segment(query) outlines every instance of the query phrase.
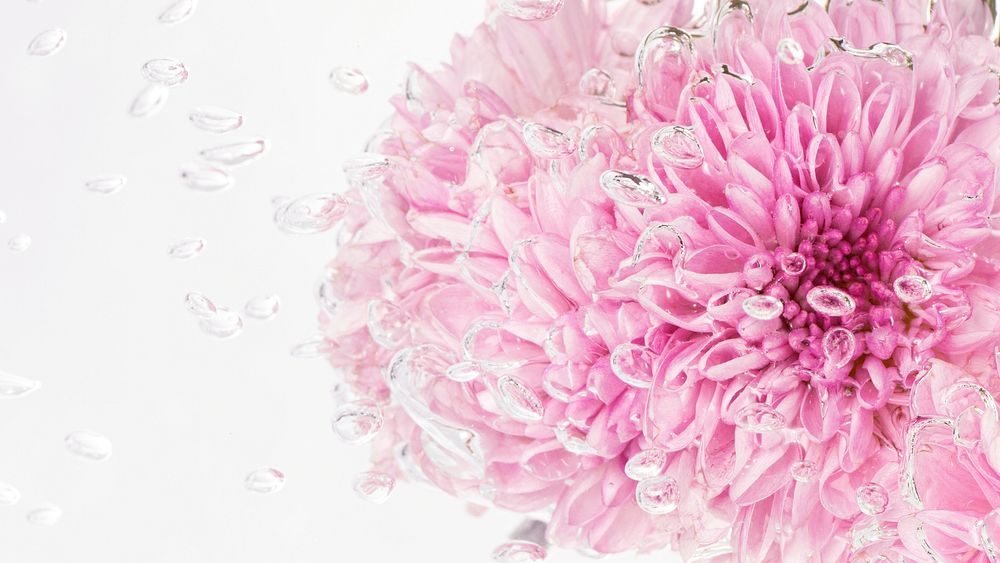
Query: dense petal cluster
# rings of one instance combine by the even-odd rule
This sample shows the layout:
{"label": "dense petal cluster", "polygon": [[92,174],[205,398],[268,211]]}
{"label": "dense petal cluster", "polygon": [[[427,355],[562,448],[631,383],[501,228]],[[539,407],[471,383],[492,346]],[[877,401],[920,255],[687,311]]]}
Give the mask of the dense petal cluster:
{"label": "dense petal cluster", "polygon": [[853,0],[822,4],[729,0],[701,12],[690,0],[637,1],[565,0],[529,17],[504,0],[470,37],[455,39],[451,64],[435,74],[414,66],[387,126],[346,169],[351,183],[340,248],[318,288],[330,362],[345,374],[340,413],[375,437],[375,467],[398,478],[423,481],[475,502],[536,515],[546,521],[549,542],[592,554],[671,547],[687,557],[769,560],[996,560],[1000,543],[1000,463],[997,350],[1000,341],[1000,252],[993,227],[1000,157],[999,52],[990,37],[994,16],[981,0]]}

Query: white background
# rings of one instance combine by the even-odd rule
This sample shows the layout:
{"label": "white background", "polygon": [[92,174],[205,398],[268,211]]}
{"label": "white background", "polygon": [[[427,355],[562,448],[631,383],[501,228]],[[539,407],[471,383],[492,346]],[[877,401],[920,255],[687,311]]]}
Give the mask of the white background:
{"label": "white background", "polygon": [[[17,506],[0,506],[0,561],[16,563],[251,563],[432,561],[439,563],[485,561],[520,518],[494,511],[477,519],[445,494],[403,484],[385,506],[369,505],[350,491],[351,477],[366,469],[366,450],[338,444],[329,429],[331,372],[321,362],[290,359],[287,348],[311,335],[316,307],[311,294],[316,275],[333,252],[333,236],[294,237],[280,233],[271,223],[271,197],[341,189],[340,160],[358,150],[391,110],[385,100],[399,88],[408,60],[431,66],[446,57],[452,33],[469,31],[483,16],[482,0],[203,0],[191,20],[171,28],[155,22],[168,0],[3,0],[0,7],[0,208],[9,218],[0,230],[0,369],[43,381],[43,389],[27,397],[0,401],[0,480],[17,486],[24,496]],[[268,137],[273,147],[260,161],[236,171],[237,186],[221,194],[195,193],[179,185],[176,170],[203,148],[247,136]],[[181,300],[193,289],[235,309],[254,295],[274,292],[282,297],[282,312],[270,322],[251,321],[236,340],[218,341],[200,332]],[[164,111],[146,120],[128,117],[127,108],[144,83],[138,71],[144,60],[173,57],[187,64],[191,80],[174,89]],[[187,111],[198,105],[216,105],[243,112],[248,120],[242,131],[221,137],[196,130],[187,122]],[[112,459],[97,464],[70,457],[62,437],[81,428],[104,433],[115,443]],[[361,67],[372,81],[371,91],[357,98],[336,92],[326,80],[330,68],[343,64]],[[260,466],[273,466],[288,475],[285,490],[270,496],[252,495],[241,487],[245,474]],[[62,51],[46,59],[25,55],[26,46],[38,32],[54,27],[66,28],[69,40]],[[208,249],[197,259],[182,263],[165,257],[168,243],[192,235],[208,239]],[[83,181],[107,172],[126,174],[128,187],[109,198],[85,193]],[[61,506],[64,518],[52,528],[27,526],[24,513],[45,500]],[[9,252],[5,240],[22,231],[34,239],[27,253]],[[580,561],[579,555],[555,550],[549,562]],[[654,560],[626,555],[606,561]]]}

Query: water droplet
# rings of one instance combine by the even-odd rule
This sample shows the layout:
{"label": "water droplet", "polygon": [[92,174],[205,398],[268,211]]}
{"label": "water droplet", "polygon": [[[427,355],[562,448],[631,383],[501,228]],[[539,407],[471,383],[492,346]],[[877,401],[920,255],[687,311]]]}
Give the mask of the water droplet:
{"label": "water droplet", "polygon": [[20,397],[25,396],[35,391],[41,387],[41,382],[20,376],[0,371],[0,397]]}
{"label": "water droplet", "polygon": [[641,451],[629,458],[625,466],[625,473],[629,478],[637,481],[641,481],[653,478],[659,476],[663,471],[666,465],[667,459],[667,451],[657,448],[653,448],[647,450]]}
{"label": "water droplet", "polygon": [[168,257],[179,260],[186,260],[191,259],[199,255],[206,248],[206,240],[199,238],[192,238],[178,241],[172,244],[168,248]]}
{"label": "water droplet", "polygon": [[168,25],[172,25],[180,23],[188,19],[193,13],[197,6],[197,0],[178,0],[168,5],[160,14],[157,19],[161,23]]}
{"label": "water droplet", "polygon": [[680,488],[675,479],[665,476],[659,476],[640,481],[636,487],[635,495],[638,506],[647,513],[658,515],[670,513],[677,509],[680,499]]}
{"label": "water droplet", "polygon": [[21,499],[21,495],[18,489],[7,483],[0,482],[0,505],[5,505],[7,506],[14,505]]}
{"label": "water droplet", "polygon": [[977,533],[980,544],[987,556],[990,562],[994,562],[1000,559],[1000,509],[995,509],[976,522],[974,529]]}
{"label": "water droplet", "polygon": [[600,178],[601,185],[606,194],[613,200],[624,205],[641,208],[663,205],[667,199],[660,187],[644,176],[615,170],[608,170],[603,173]]}
{"label": "water droplet", "polygon": [[18,252],[26,251],[31,245],[32,241],[31,237],[26,234],[23,233],[12,236],[8,241],[8,247],[11,251]]}
{"label": "water droplet", "polygon": [[411,318],[408,313],[396,305],[383,299],[377,299],[369,302],[368,313],[368,328],[373,340],[381,346],[391,349],[403,344],[409,338],[411,327]]}
{"label": "water droplet", "polygon": [[457,382],[466,382],[474,380],[482,376],[487,372],[477,363],[469,361],[464,361],[451,366],[446,370],[445,375],[447,378]]}
{"label": "water droplet", "polygon": [[856,347],[856,343],[855,338],[851,331],[843,327],[833,327],[825,333],[822,343],[823,351],[826,358],[836,370],[848,364],[852,359],[854,355]]}
{"label": "water droplet", "polygon": [[284,203],[275,209],[274,220],[277,226],[282,230],[291,234],[318,234],[332,229],[344,215],[349,205],[346,199],[337,194],[320,193],[305,195]]}
{"label": "water droplet", "polygon": [[540,21],[553,18],[563,6],[565,0],[500,0],[499,7],[508,16],[527,21]]}
{"label": "water droplet", "polygon": [[651,137],[651,147],[659,159],[669,166],[684,169],[694,169],[700,167],[704,161],[704,154],[693,128],[677,125],[671,125],[660,129]]}
{"label": "water droplet", "polygon": [[556,437],[567,451],[579,455],[596,455],[596,449],[589,444],[586,440],[586,436],[579,429],[566,425],[564,426],[557,426],[553,431]]}
{"label": "water droplet", "polygon": [[913,54],[897,45],[889,43],[880,43],[873,44],[869,49],[873,53],[891,66],[913,68]]}
{"label": "water droplet", "polygon": [[195,292],[190,292],[185,297],[185,305],[189,312],[202,319],[209,318],[215,315],[217,311],[217,307],[212,301],[202,294]]}
{"label": "water droplet", "polygon": [[365,75],[359,70],[355,68],[345,67],[336,67],[330,72],[329,79],[332,85],[337,89],[343,92],[354,95],[358,95],[367,91],[369,87],[369,83]]}
{"label": "water droplet", "polygon": [[198,164],[188,165],[181,169],[180,176],[182,182],[187,186],[192,189],[205,192],[215,192],[224,190],[230,188],[234,183],[233,177],[226,171],[216,167]]}
{"label": "water droplet", "polygon": [[244,487],[247,491],[260,494],[269,494],[279,492],[284,487],[285,481],[285,476],[281,471],[271,468],[259,468],[249,473],[244,480]]}
{"label": "water droplet", "polygon": [[929,281],[922,277],[915,275],[903,275],[896,279],[893,284],[893,288],[895,293],[903,303],[918,304],[927,301],[933,295],[933,289]]}
{"label": "water droplet", "polygon": [[28,511],[25,516],[28,523],[32,525],[41,526],[52,526],[58,523],[62,515],[62,510],[56,505],[50,503],[46,503],[35,507]]}
{"label": "water droplet", "polygon": [[753,318],[761,320],[771,320],[777,318],[783,313],[784,305],[782,301],[770,295],[752,295],[743,301],[743,309],[746,314]]}
{"label": "water droplet", "polygon": [[353,485],[353,489],[358,496],[363,499],[376,504],[382,504],[387,500],[393,491],[395,486],[395,479],[391,476],[385,473],[375,471],[363,472],[355,478]]}
{"label": "water droplet", "polygon": [[806,483],[811,482],[816,479],[819,473],[819,468],[815,462],[807,460],[796,461],[791,467],[790,471],[792,478],[796,481]]}
{"label": "water droplet", "polygon": [[177,60],[166,58],[150,59],[142,66],[141,71],[142,76],[151,82],[163,85],[169,87],[180,85],[188,79],[189,74],[184,64]]}
{"label": "water droplet", "polygon": [[33,38],[27,48],[27,54],[34,56],[48,56],[57,53],[65,44],[67,36],[66,31],[60,28],[56,28],[44,31]]}
{"label": "water droplet", "polygon": [[764,403],[752,403],[743,407],[737,412],[735,421],[737,426],[746,431],[756,433],[764,433],[779,430],[785,426],[785,417],[771,406]]}
{"label": "water droplet", "polygon": [[542,419],[544,408],[541,400],[533,390],[516,377],[509,375],[503,375],[497,381],[496,385],[501,405],[508,414],[517,419],[530,422],[538,421]]}
{"label": "water droplet", "polygon": [[388,158],[382,155],[371,153],[365,153],[351,158],[345,161],[342,166],[343,170],[348,181],[352,184],[361,184],[377,180],[384,176],[389,169],[390,163]]}
{"label": "water droplet", "polygon": [[804,56],[804,51],[800,44],[795,40],[791,38],[782,38],[777,45],[777,58],[783,63],[793,65],[802,63]]}
{"label": "water droplet", "polygon": [[870,516],[874,516],[885,512],[889,502],[889,498],[887,490],[881,484],[870,482],[856,489],[856,500],[859,507],[862,512]]}
{"label": "water droplet", "polygon": [[244,122],[244,115],[227,109],[209,106],[194,108],[188,116],[191,123],[196,127],[202,130],[214,133],[223,134],[233,131],[241,127]]}
{"label": "water droplet", "polygon": [[81,458],[98,462],[107,460],[112,455],[112,445],[110,440],[106,437],[100,434],[89,431],[78,431],[70,433],[66,436],[64,441],[67,449],[70,453]]}
{"label": "water droplet", "polygon": [[547,556],[547,551],[541,546],[533,542],[521,541],[510,541],[499,546],[492,552],[492,561],[499,563],[537,563],[543,561]]}
{"label": "water droplet", "polygon": [[132,101],[129,110],[129,114],[134,117],[139,118],[149,117],[160,111],[165,105],[169,97],[169,89],[161,84],[151,83],[143,87]]}
{"label": "water droplet", "polygon": [[203,332],[211,336],[221,339],[227,339],[235,337],[242,331],[243,325],[243,319],[239,314],[225,307],[217,307],[214,315],[199,319],[199,326]]}
{"label": "water droplet", "polygon": [[382,428],[384,421],[381,409],[374,403],[367,401],[361,401],[343,404],[333,414],[332,427],[336,435],[344,442],[350,444],[363,444],[371,441]]}
{"label": "water droplet", "polygon": [[528,122],[522,128],[522,135],[526,145],[533,154],[541,158],[552,159],[558,159],[572,154],[575,149],[573,140],[562,132],[534,122]]}
{"label": "water droplet", "polygon": [[828,286],[820,286],[810,289],[806,296],[806,300],[810,307],[818,313],[830,316],[843,316],[851,314],[856,309],[856,302],[850,295],[839,289]]}
{"label": "water droplet", "polygon": [[199,155],[206,160],[229,167],[235,167],[247,164],[260,158],[269,148],[269,143],[266,139],[257,138],[250,140],[212,147],[201,151]]}
{"label": "water droplet", "polygon": [[779,264],[782,271],[787,274],[793,276],[797,276],[803,273],[807,266],[807,259],[801,254],[792,252],[781,257]]}
{"label": "water droplet", "polygon": [[616,95],[616,90],[613,77],[607,72],[599,68],[591,68],[583,74],[579,82],[579,88],[582,95],[603,98],[612,98]]}
{"label": "water droplet", "polygon": [[272,318],[279,312],[280,306],[280,299],[278,295],[272,294],[267,294],[254,297],[245,304],[244,311],[247,316],[259,320],[267,320]]}
{"label": "water droplet", "polygon": [[290,349],[290,355],[295,358],[300,359],[312,359],[324,357],[333,351],[335,347],[333,343],[320,333],[311,338],[296,345]]}
{"label": "water droplet", "polygon": [[632,386],[640,388],[648,388],[652,385],[653,375],[652,367],[655,358],[650,350],[646,347],[631,343],[625,343],[616,347],[611,354],[610,361],[612,370],[619,379]]}

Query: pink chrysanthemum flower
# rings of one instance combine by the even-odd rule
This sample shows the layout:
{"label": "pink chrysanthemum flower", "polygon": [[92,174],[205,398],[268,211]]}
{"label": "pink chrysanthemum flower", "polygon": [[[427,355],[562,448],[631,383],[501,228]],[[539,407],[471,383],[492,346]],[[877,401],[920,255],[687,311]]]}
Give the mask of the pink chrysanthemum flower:
{"label": "pink chrysanthemum flower", "polygon": [[861,0],[816,4],[731,0],[702,14],[688,1],[630,1],[612,10],[604,0],[502,1],[471,37],[455,40],[450,67],[433,74],[415,66],[386,131],[345,167],[351,182],[341,247],[319,288],[330,361],[347,375],[334,425],[349,441],[375,440],[375,468],[398,478],[424,481],[473,501],[535,515],[547,522],[547,540],[562,547],[600,553],[672,547],[686,556],[747,561],[931,560],[993,561],[1000,545],[1000,456],[996,351],[1000,338],[1000,252],[992,226],[1000,151],[997,49],[990,37],[994,17],[980,0]]}

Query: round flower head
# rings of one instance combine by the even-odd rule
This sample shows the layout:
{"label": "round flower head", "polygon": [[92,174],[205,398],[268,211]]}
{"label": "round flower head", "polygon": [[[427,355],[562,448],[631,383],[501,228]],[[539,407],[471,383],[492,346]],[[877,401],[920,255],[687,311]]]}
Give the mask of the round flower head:
{"label": "round flower head", "polygon": [[1000,556],[1000,430],[996,349],[1000,341],[1000,249],[993,229],[999,156],[998,51],[991,39],[993,13],[981,0],[780,2],[731,0],[707,8],[686,0],[523,2],[505,0],[490,9],[489,21],[453,44],[451,63],[436,74],[414,66],[388,124],[346,168],[350,182],[341,245],[318,288],[329,361],[346,375],[337,397],[371,419],[347,421],[374,434],[374,469],[398,479],[425,482],[473,502],[534,515],[547,522],[548,542],[592,554],[670,548],[689,558],[726,556],[742,561],[938,560],[991,561]]}

